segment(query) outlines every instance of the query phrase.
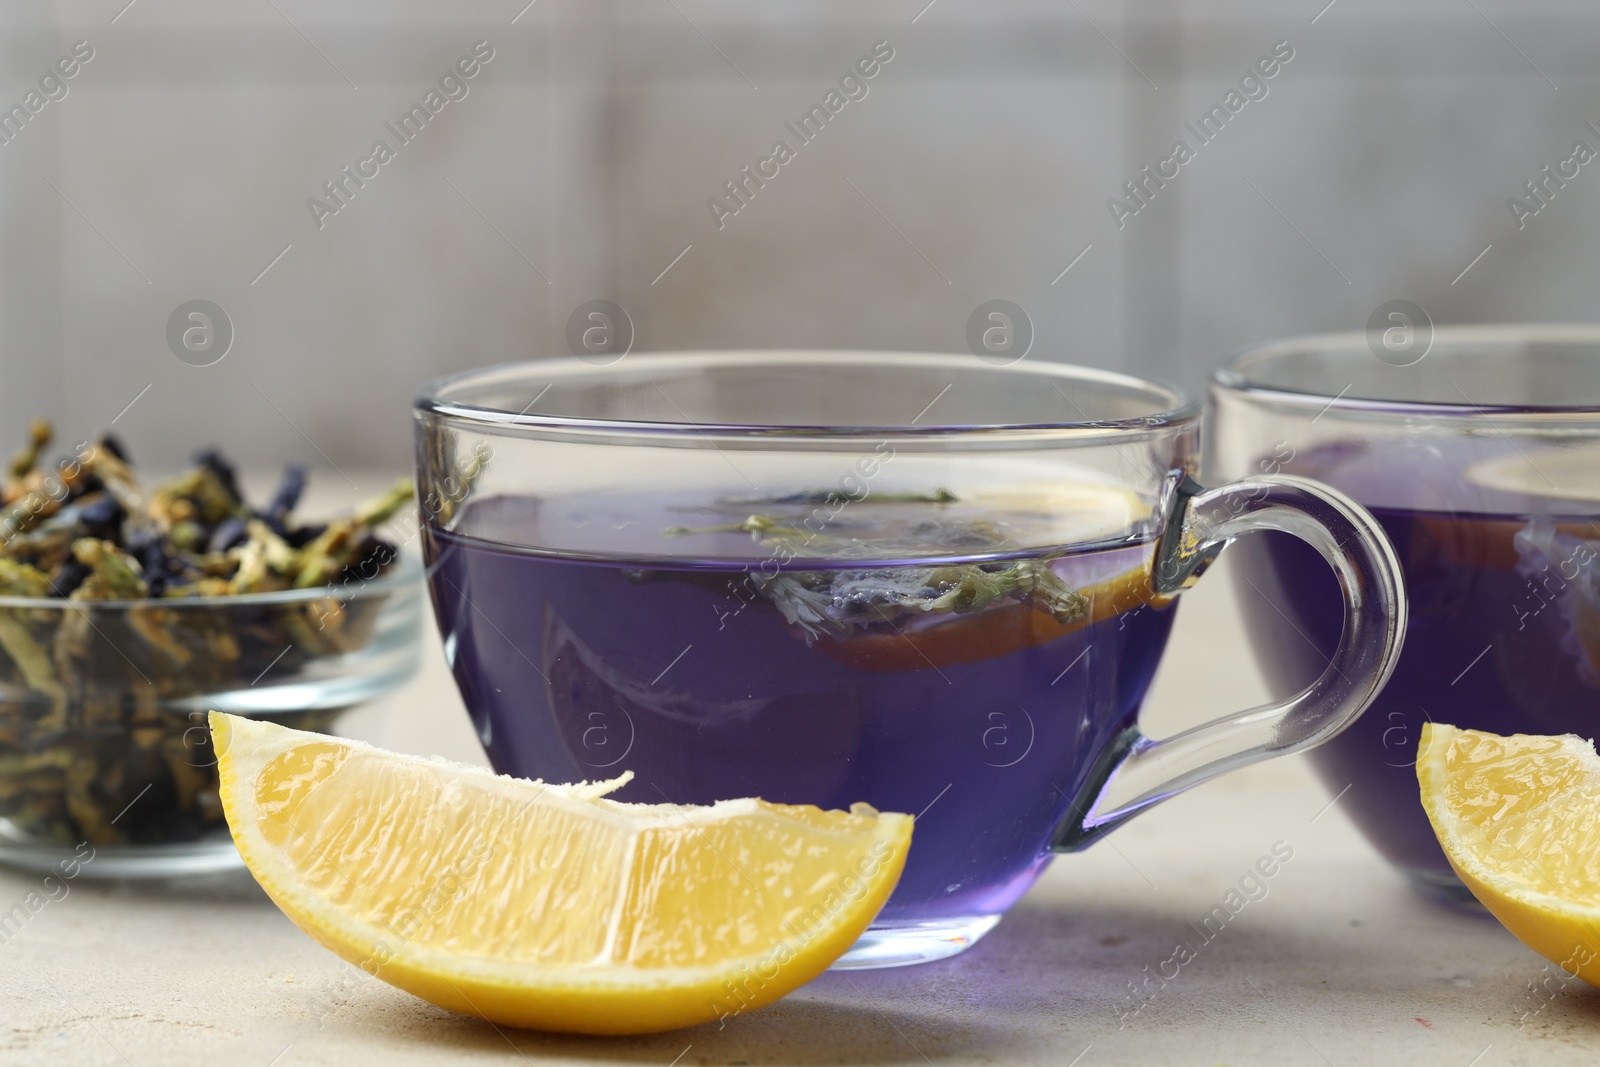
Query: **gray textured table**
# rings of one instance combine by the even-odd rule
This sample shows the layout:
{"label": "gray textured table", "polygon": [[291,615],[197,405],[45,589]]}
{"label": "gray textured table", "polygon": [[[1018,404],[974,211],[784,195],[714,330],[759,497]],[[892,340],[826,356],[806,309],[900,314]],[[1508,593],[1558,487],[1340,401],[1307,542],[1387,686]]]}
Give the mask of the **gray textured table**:
{"label": "gray textured table", "polygon": [[[1489,919],[1441,910],[1414,897],[1364,843],[1297,757],[1238,772],[1147,814],[1085,854],[1060,858],[1026,899],[978,947],[950,961],[891,971],[828,974],[774,1006],[726,1024],[633,1039],[587,1039],[508,1031],[439,1010],[374,980],[351,981],[348,968],[293,927],[245,876],[183,886],[106,885],[80,878],[0,947],[0,1064],[243,1065],[603,1062],[650,1065],[976,1062],[1052,1064],[1437,1064],[1451,1067],[1595,1063],[1600,1054],[1600,991],[1560,978]],[[1156,733],[1255,702],[1263,692],[1241,634],[1224,563],[1186,597],[1146,720]],[[483,761],[430,631],[419,676],[395,696],[350,717],[350,732],[401,750]],[[1193,927],[1277,841],[1294,850],[1267,889],[1203,945]],[[0,911],[38,887],[35,877],[0,873]],[[1168,962],[1180,940],[1199,949],[1181,968]],[[1527,984],[1547,980],[1550,992],[1536,999]]]}

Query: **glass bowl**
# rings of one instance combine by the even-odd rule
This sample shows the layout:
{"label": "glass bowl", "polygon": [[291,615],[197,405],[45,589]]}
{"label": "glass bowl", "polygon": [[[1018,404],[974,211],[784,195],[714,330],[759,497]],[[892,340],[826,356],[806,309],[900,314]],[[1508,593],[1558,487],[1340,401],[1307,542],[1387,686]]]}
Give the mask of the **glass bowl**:
{"label": "glass bowl", "polygon": [[342,713],[399,685],[416,671],[421,599],[421,566],[404,554],[383,574],[371,579],[313,588],[230,596],[112,601],[0,597],[0,863],[26,869],[111,878],[180,876],[226,870],[240,864],[220,807],[216,764],[205,713],[215,710],[268,720],[299,729],[328,731]]}

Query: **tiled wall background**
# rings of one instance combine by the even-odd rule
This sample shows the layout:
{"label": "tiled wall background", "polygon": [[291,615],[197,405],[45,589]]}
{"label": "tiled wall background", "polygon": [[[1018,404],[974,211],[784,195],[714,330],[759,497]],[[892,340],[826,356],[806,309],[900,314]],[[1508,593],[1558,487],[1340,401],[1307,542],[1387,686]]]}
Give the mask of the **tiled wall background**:
{"label": "tiled wall background", "polygon": [[[147,466],[175,466],[199,439],[224,441],[248,463],[402,465],[409,460],[408,397],[423,379],[486,362],[564,353],[568,313],[595,297],[621,303],[636,324],[636,350],[748,346],[875,347],[963,351],[969,312],[996,296],[1021,304],[1035,323],[1034,357],[1116,367],[1200,387],[1211,368],[1241,346],[1289,333],[1359,328],[1381,302],[1409,298],[1440,322],[1595,319],[1600,256],[1600,166],[1586,167],[1520,232],[1505,201],[1582,139],[1600,150],[1600,73],[1594,56],[1600,13],[1591,3],[1494,0],[1207,0],[962,0],[808,3],[797,0],[479,0],[379,3],[374,0],[101,0],[54,4],[12,0],[0,8],[0,102],[18,100],[75,40],[88,40],[96,56],[0,153],[0,430],[41,411],[79,435],[113,421]],[[469,88],[319,231],[305,204],[481,38],[495,54]],[[895,55],[856,100],[719,231],[705,202],[746,163],[753,165],[803,112],[880,39]],[[1120,231],[1105,202],[1176,139],[1280,39],[1295,58]],[[236,339],[220,363],[192,367],[169,352],[164,329],[173,309],[201,297],[229,313]]]}

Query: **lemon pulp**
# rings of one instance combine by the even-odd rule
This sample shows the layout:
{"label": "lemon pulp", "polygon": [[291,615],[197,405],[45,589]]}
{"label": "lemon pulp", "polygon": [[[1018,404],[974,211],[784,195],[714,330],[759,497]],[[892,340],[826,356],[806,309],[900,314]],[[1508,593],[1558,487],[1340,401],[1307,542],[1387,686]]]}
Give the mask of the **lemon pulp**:
{"label": "lemon pulp", "polygon": [[1576,736],[1498,735],[1434,723],[1423,726],[1417,766],[1422,802],[1449,861],[1466,886],[1520,941],[1591,983],[1600,985],[1600,762],[1592,743]]}

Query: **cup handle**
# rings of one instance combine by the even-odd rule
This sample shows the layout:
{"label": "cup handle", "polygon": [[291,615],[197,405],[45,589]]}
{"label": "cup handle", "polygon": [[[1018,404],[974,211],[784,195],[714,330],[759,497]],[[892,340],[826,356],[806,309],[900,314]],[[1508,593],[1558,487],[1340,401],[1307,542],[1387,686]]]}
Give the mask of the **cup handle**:
{"label": "cup handle", "polygon": [[1256,476],[1209,490],[1185,475],[1172,492],[1166,529],[1157,545],[1151,574],[1156,597],[1167,597],[1193,584],[1229,543],[1242,533],[1271,530],[1293,534],[1314,546],[1335,570],[1344,597],[1345,624],[1341,641],[1320,678],[1291,698],[1209,722],[1162,740],[1148,739],[1135,724],[1118,736],[1097,763],[1051,841],[1057,851],[1079,851],[1147,807],[1227,771],[1276,756],[1304,750],[1328,740],[1353,723],[1379,693],[1399,659],[1408,612],[1399,561],[1383,530],[1366,510],[1340,492],[1318,482],[1291,476]]}

